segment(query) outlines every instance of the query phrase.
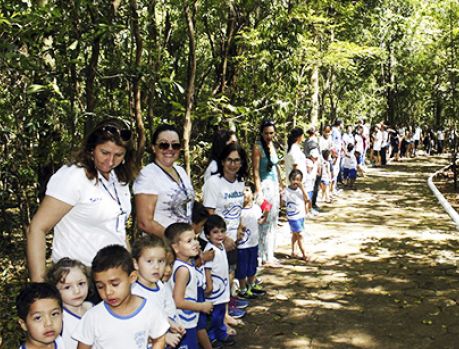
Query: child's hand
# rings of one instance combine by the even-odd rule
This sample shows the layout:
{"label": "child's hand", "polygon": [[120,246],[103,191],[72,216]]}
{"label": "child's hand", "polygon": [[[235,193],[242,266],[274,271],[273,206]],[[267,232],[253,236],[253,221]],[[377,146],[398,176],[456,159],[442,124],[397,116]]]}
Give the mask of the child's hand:
{"label": "child's hand", "polygon": [[165,341],[168,347],[172,347],[173,348],[177,347],[180,342],[182,335],[181,334],[168,332],[165,336]]}
{"label": "child's hand", "polygon": [[206,251],[202,253],[202,257],[201,257],[203,262],[206,263],[204,262],[212,261],[214,259],[215,255],[215,251],[212,249],[207,251]]}
{"label": "child's hand", "polygon": [[236,244],[234,240],[227,236],[224,241],[223,244],[225,248],[226,251],[231,251],[235,249],[236,248]]}
{"label": "child's hand", "polygon": [[173,321],[170,321],[170,330],[172,333],[176,333],[181,335],[182,337],[186,332],[185,328],[181,325],[180,325]]}
{"label": "child's hand", "polygon": [[244,236],[245,226],[241,225],[239,225],[237,232],[237,239],[238,241],[242,239]]}
{"label": "child's hand", "polygon": [[213,303],[209,302],[204,302],[199,304],[201,304],[201,312],[203,312],[207,314],[210,314],[212,312],[213,308]]}

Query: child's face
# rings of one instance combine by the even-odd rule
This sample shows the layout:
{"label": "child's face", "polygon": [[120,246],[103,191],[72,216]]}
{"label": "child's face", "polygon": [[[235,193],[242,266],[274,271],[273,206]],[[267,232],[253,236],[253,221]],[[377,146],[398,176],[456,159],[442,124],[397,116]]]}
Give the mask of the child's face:
{"label": "child's face", "polygon": [[245,186],[244,191],[244,203],[251,203],[249,202],[253,201],[253,194],[251,188],[247,186]]}
{"label": "child's face", "polygon": [[172,244],[172,245],[177,256],[182,259],[187,259],[199,255],[199,244],[196,238],[196,233],[192,230],[188,230],[190,231],[186,231],[182,234],[177,242]]}
{"label": "child's face", "polygon": [[214,227],[209,233],[207,236],[210,242],[215,245],[220,245],[225,240],[226,234],[226,230],[221,228],[215,227]]}
{"label": "child's face", "polygon": [[112,268],[105,271],[94,273],[94,283],[101,299],[107,303],[112,308],[116,308],[124,306],[128,301],[131,295],[131,285],[137,278],[135,271],[129,274],[120,267]]}
{"label": "child's face", "polygon": [[79,267],[73,267],[64,279],[57,283],[57,287],[60,292],[64,305],[72,307],[77,307],[81,306],[86,298],[88,293],[88,281],[86,276],[83,272]]}
{"label": "child's face", "polygon": [[143,249],[141,254],[138,260],[134,260],[134,264],[138,274],[139,281],[143,284],[150,287],[155,286],[156,282],[160,281],[164,273],[165,268],[166,264],[166,250],[162,247],[149,247]]}
{"label": "child's face", "polygon": [[290,181],[291,187],[295,189],[298,188],[302,181],[302,176],[298,175],[297,175],[290,179]]}
{"label": "child's face", "polygon": [[28,337],[27,342],[38,347],[45,345],[52,344],[62,331],[62,310],[57,300],[55,299],[45,298],[47,299],[39,299],[32,303],[26,318],[25,321],[21,319],[19,321],[23,330],[28,332]]}

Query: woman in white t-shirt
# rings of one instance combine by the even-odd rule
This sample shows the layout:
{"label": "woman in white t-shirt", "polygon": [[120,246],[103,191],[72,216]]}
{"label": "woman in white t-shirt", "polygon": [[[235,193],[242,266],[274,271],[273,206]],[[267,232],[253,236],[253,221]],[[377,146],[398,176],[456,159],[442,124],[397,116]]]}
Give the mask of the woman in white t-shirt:
{"label": "woman in white t-shirt", "polygon": [[302,144],[304,140],[304,131],[300,128],[295,128],[290,131],[288,138],[288,144],[287,155],[285,161],[286,178],[289,178],[290,173],[294,169],[298,169],[303,173],[303,180],[307,171],[306,166],[306,157],[304,153],[301,148],[300,144]]}
{"label": "woman in white t-shirt", "polygon": [[221,130],[216,132],[213,138],[209,161],[208,165],[204,173],[204,183],[213,175],[218,172],[218,163],[221,152],[224,147],[229,144],[237,142],[236,132],[232,130]]}
{"label": "woman in white t-shirt", "polygon": [[51,178],[48,183],[45,197],[30,224],[27,234],[27,258],[31,280],[36,282],[43,281],[45,276],[46,246],[46,234],[54,228],[52,251],[52,258],[54,262],[64,257],[78,260],[90,267],[93,258],[99,249],[112,244],[126,245],[126,236],[125,223],[131,211],[129,184],[137,173],[135,150],[131,130],[122,120],[111,118],[98,124],[85,140],[71,164],[62,166]]}
{"label": "woman in white t-shirt", "polygon": [[143,168],[134,183],[133,190],[135,195],[136,215],[139,228],[146,233],[155,235],[163,238],[165,230],[170,224],[180,222],[191,223],[191,214],[195,193],[190,179],[184,169],[176,164],[180,154],[181,145],[178,131],[173,125],[163,124],[156,129],[152,137],[153,162]]}

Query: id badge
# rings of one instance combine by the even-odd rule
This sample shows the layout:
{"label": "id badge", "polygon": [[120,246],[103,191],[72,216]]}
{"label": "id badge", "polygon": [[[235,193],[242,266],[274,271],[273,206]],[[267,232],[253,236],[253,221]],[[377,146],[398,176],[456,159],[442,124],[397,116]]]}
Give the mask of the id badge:
{"label": "id badge", "polygon": [[123,212],[117,218],[116,226],[116,230],[117,232],[121,232],[125,231],[125,227],[127,219],[127,214]]}
{"label": "id badge", "polygon": [[192,215],[192,209],[193,201],[189,200],[188,202],[187,200],[186,209],[186,215],[187,217],[191,217]]}

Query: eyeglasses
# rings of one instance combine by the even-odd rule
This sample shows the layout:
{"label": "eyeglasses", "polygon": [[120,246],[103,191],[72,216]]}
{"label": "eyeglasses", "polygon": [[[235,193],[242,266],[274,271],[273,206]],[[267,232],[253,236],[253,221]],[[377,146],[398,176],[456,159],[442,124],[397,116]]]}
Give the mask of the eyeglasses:
{"label": "eyeglasses", "polygon": [[230,158],[226,158],[225,161],[231,164],[231,163],[235,164],[239,164],[241,163],[241,159],[239,158],[234,158],[236,159]]}
{"label": "eyeglasses", "polygon": [[155,145],[157,145],[159,149],[163,150],[167,150],[171,148],[174,150],[180,150],[181,148],[181,144],[179,143],[175,143],[161,142],[157,144]]}
{"label": "eyeglasses", "polygon": [[132,135],[132,134],[131,130],[127,129],[119,129],[117,126],[113,125],[106,125],[99,129],[103,132],[107,132],[113,135],[118,135],[121,139],[122,140],[126,142],[130,140]]}

